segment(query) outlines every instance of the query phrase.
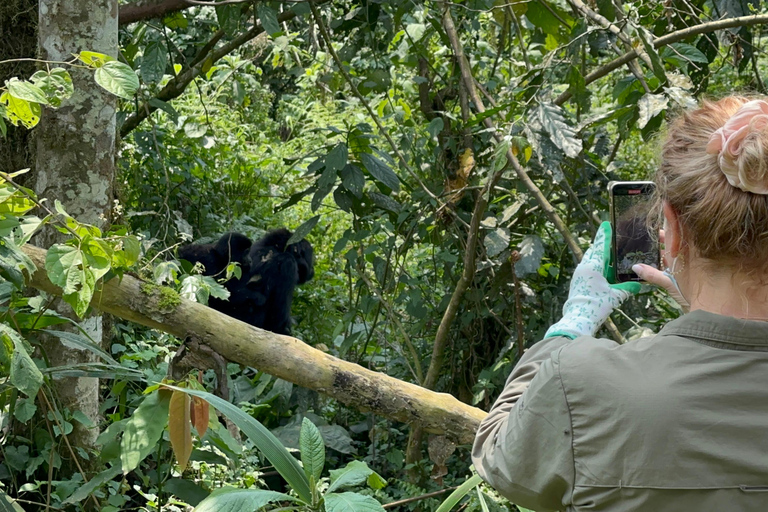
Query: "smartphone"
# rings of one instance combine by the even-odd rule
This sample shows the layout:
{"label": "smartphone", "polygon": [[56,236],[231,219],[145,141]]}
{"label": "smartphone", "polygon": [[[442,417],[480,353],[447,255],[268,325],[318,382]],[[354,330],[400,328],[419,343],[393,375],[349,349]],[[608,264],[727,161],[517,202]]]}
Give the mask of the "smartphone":
{"label": "smartphone", "polygon": [[637,281],[641,280],[632,270],[632,266],[638,263],[644,263],[658,269],[660,265],[660,254],[658,236],[651,233],[647,225],[647,220],[651,202],[651,197],[655,189],[655,183],[648,181],[613,181],[608,184],[610,203],[610,212],[612,228],[612,262],[617,282]]}

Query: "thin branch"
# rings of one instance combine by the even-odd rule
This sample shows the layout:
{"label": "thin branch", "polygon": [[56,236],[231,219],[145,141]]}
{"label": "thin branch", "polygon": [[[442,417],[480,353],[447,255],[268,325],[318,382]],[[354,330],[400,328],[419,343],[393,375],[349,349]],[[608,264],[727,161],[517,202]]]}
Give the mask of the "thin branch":
{"label": "thin branch", "polygon": [[[727,19],[704,23],[676,31],[656,39],[651,44],[657,49],[682,40],[692,36],[724,29],[765,24],[768,24],[768,15],[755,15]],[[585,76],[585,86],[606,76],[613,71],[638,57],[637,51],[632,50]],[[561,105],[571,98],[572,94],[566,91],[556,98],[554,104]]]}

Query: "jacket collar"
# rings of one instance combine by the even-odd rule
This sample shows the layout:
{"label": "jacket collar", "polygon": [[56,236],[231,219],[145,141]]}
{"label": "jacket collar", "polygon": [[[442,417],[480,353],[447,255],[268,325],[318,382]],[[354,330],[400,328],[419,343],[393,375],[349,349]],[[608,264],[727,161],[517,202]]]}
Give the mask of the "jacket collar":
{"label": "jacket collar", "polygon": [[762,321],[741,319],[712,313],[701,310],[696,310],[681,317],[665,325],[658,334],[663,335],[675,335],[692,339],[699,342],[719,348],[741,350],[768,351],[768,322]]}

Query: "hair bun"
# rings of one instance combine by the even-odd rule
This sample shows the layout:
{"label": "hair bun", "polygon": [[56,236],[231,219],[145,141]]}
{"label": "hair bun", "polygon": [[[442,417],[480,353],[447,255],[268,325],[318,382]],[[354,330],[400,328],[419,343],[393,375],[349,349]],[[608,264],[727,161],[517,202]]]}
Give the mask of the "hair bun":
{"label": "hair bun", "polygon": [[717,154],[719,167],[731,185],[744,191],[768,196],[768,161],[766,161],[766,150],[768,146],[768,102],[761,100],[752,100],[741,106],[728,120],[724,125],[712,134],[706,149],[708,154]]}

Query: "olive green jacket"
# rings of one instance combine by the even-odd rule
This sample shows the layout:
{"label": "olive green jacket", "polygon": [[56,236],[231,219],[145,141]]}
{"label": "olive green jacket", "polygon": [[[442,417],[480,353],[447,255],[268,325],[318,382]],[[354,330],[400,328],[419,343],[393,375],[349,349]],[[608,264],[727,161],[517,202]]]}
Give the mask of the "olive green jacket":
{"label": "olive green jacket", "polygon": [[768,511],[768,322],[742,320],[696,310],[666,325],[657,335],[620,345],[610,340],[583,337],[572,340],[563,337],[547,338],[527,351],[513,371],[489,415],[481,422],[471,457],[479,474],[512,502],[535,511],[631,511],[635,512]]}

